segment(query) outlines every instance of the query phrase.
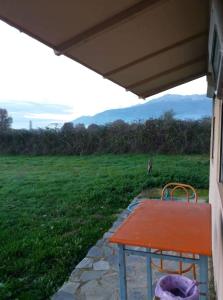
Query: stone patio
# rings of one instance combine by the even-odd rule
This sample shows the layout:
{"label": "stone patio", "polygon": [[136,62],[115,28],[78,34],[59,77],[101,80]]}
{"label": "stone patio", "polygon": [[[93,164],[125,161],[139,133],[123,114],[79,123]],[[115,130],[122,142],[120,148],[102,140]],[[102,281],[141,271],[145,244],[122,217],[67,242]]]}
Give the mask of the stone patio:
{"label": "stone patio", "polygon": [[[121,223],[123,222],[130,212],[126,209],[122,213],[118,215],[117,221],[115,221],[109,231],[104,234],[103,238],[98,241],[89,251],[84,259],[79,263],[71,274],[68,281],[53,295],[52,300],[119,300],[118,264],[117,247],[115,244],[108,243],[108,239]],[[147,299],[146,267],[145,258],[133,255],[126,256],[127,272],[128,300],[142,300]],[[157,280],[157,279],[164,275],[153,271],[154,286]],[[192,276],[189,272],[186,276],[190,277]],[[141,198],[139,199],[135,199],[132,201],[140,200],[144,200]],[[171,267],[176,263],[171,262]]]}

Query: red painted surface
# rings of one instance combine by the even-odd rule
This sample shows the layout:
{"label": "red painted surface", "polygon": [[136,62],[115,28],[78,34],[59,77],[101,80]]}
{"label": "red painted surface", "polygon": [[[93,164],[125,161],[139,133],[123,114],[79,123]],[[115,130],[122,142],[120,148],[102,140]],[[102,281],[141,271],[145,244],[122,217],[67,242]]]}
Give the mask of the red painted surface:
{"label": "red painted surface", "polygon": [[187,203],[183,202],[151,200],[144,200],[123,223],[110,238],[109,241],[113,243],[151,248],[163,250],[175,251],[185,253],[190,253],[211,256],[211,208],[210,204]]}

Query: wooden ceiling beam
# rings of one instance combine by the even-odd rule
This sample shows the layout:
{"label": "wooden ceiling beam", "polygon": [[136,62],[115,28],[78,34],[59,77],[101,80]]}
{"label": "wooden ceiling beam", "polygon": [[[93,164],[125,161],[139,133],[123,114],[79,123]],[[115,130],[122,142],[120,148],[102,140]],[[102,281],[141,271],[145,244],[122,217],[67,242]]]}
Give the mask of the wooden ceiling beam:
{"label": "wooden ceiling beam", "polygon": [[128,91],[151,81],[161,77],[162,76],[169,75],[167,74],[172,73],[185,68],[192,65],[202,61],[207,61],[208,57],[207,55],[203,55],[184,63],[179,65],[168,69],[164,71],[149,77],[134,83],[127,86],[126,85],[126,90]]}
{"label": "wooden ceiling beam", "polygon": [[[207,75],[207,71],[202,71],[197,73],[172,82],[158,87],[159,88],[150,89],[149,91],[139,94],[140,93],[136,93],[140,96],[139,97],[144,99],[153,95],[177,86],[188,82],[199,78],[203,76]],[[133,90],[132,92],[134,92]]]}
{"label": "wooden ceiling beam", "polygon": [[206,30],[191,36],[185,39],[179,41],[175,43],[163,48],[159,50],[144,56],[137,59],[129,63],[124,65],[105,73],[104,76],[104,77],[108,78],[112,75],[129,68],[137,64],[145,61],[161,54],[165,52],[181,46],[199,38],[208,36],[208,30]]}
{"label": "wooden ceiling beam", "polygon": [[59,55],[61,54],[70,48],[79,44],[87,39],[91,38],[104,31],[107,30],[112,27],[125,21],[146,9],[150,7],[153,8],[155,7],[162,2],[168,0],[142,0],[136,4],[126,9],[96,25],[86,30],[64,42],[54,47],[55,54]]}

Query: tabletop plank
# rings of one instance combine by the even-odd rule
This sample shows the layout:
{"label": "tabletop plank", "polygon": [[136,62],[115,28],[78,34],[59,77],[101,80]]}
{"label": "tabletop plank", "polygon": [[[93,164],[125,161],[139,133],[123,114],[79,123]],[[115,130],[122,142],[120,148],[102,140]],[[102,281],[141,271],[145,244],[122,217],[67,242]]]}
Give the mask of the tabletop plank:
{"label": "tabletop plank", "polygon": [[132,246],[138,246],[156,249],[186,253],[190,253],[211,256],[211,205],[204,203],[199,204],[173,201],[145,200],[135,209],[133,213],[129,216],[109,239],[110,242],[115,243]]}

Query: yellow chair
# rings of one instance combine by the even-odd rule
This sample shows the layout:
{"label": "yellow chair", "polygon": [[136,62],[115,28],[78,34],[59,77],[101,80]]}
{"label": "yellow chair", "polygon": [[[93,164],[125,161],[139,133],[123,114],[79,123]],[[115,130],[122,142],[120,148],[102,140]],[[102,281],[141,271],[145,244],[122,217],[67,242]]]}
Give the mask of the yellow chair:
{"label": "yellow chair", "polygon": [[[181,196],[182,193],[179,194],[179,190],[183,191],[186,197],[187,202],[193,201],[193,202],[197,203],[198,197],[198,195],[195,189],[190,185],[181,183],[177,183],[173,182],[174,183],[170,183],[166,184],[162,190],[161,196],[161,200],[171,200],[169,201],[177,200],[182,201],[184,200]],[[165,267],[164,260],[160,258],[160,262],[159,265],[154,262],[154,260],[151,260],[151,266],[156,269],[160,272],[162,273],[173,274],[177,274],[181,275],[186,273],[192,270],[194,279],[196,279],[196,268],[195,264],[190,264],[188,267],[184,268],[182,262],[179,262],[179,268],[177,269],[169,269]],[[153,252],[162,254],[163,252],[164,251],[158,249]],[[179,253],[180,256],[182,256],[182,253]],[[195,258],[195,256],[193,253],[193,258]],[[177,191],[178,195],[176,196],[175,197]]]}

